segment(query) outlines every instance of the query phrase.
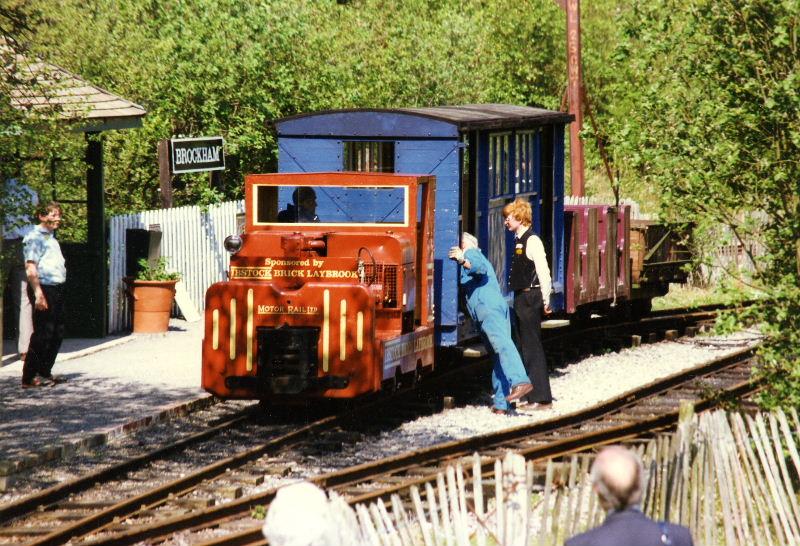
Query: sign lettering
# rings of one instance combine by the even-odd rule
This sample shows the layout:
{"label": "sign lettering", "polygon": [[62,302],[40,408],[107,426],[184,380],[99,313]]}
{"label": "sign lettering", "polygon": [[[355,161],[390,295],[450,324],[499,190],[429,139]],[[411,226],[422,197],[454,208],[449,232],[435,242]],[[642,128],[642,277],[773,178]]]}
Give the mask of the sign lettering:
{"label": "sign lettering", "polygon": [[410,354],[429,349],[433,347],[433,335],[429,334],[412,339],[402,340],[387,344],[384,348],[384,363],[389,363],[400,359]]}
{"label": "sign lettering", "polygon": [[206,171],[225,170],[224,151],[224,141],[222,137],[202,137],[200,138],[182,138],[170,139],[170,169],[173,174]]}
{"label": "sign lettering", "polygon": [[230,279],[252,279],[271,280],[275,278],[325,279],[358,279],[357,271],[345,270],[298,269],[277,269],[273,266],[262,267],[230,266]]}
{"label": "sign lettering", "polygon": [[257,314],[261,315],[278,314],[300,314],[311,315],[318,314],[320,308],[316,306],[290,305],[257,305]]}

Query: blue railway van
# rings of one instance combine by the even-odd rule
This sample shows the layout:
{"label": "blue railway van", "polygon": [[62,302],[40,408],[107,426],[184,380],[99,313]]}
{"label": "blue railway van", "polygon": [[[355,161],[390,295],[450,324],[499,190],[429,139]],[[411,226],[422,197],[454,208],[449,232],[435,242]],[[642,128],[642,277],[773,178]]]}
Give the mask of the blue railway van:
{"label": "blue railway van", "polygon": [[[424,108],[366,109],[325,111],[288,117],[276,121],[279,152],[278,170],[283,173],[349,171],[436,175],[435,246],[434,282],[437,346],[453,346],[469,334],[458,326],[463,320],[458,307],[457,265],[447,258],[448,248],[459,243],[459,233],[463,230],[474,234],[496,269],[501,286],[505,291],[512,237],[503,227],[502,207],[519,196],[529,200],[534,211],[534,229],[544,242],[553,275],[554,293],[551,303],[555,311],[564,311],[565,301],[564,181],[564,129],[573,119],[570,114],[531,107],[496,104],[478,104]],[[319,208],[320,217],[327,212]]]}

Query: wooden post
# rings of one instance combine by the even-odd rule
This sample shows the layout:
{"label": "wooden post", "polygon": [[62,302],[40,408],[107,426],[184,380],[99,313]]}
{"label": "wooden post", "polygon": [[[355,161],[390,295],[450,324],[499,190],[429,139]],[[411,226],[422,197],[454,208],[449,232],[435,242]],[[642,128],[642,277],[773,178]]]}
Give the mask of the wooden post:
{"label": "wooden post", "polygon": [[583,143],[580,137],[583,121],[583,107],[580,24],[580,0],[566,0],[567,28],[567,45],[568,95],[569,113],[575,116],[575,121],[570,124],[570,173],[571,195],[576,196],[584,196],[584,160]]}
{"label": "wooden post", "polygon": [[799,238],[796,242],[796,256],[797,268],[798,276],[800,276],[800,240]]}
{"label": "wooden post", "polygon": [[171,176],[169,158],[169,139],[161,139],[158,144],[158,154],[159,176],[161,204],[162,208],[172,208],[173,204],[172,195],[172,191]]}
{"label": "wooden post", "polygon": [[222,180],[221,171],[209,171],[209,184],[211,189],[222,191]]}

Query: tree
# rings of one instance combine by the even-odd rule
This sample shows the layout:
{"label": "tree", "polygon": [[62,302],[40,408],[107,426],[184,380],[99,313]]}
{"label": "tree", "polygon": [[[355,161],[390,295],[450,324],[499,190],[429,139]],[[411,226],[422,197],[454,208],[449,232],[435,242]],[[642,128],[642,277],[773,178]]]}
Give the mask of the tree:
{"label": "tree", "polygon": [[637,0],[623,23],[624,39],[617,51],[616,66],[624,76],[614,87],[620,98],[611,119],[615,158],[626,166],[629,180],[659,189],[664,215],[676,222],[726,226],[740,242],[759,241],[765,253],[755,260],[755,275],[738,280],[752,285],[764,293],[764,302],[747,312],[749,317],[762,322],[767,338],[761,353],[764,365],[760,372],[768,377],[765,403],[795,405],[800,399],[800,176],[800,3],[792,0],[693,0],[687,3],[674,0]]}
{"label": "tree", "polygon": [[354,0],[345,4],[330,1],[242,2],[238,0],[202,0],[156,4],[148,0],[64,0],[37,29],[37,41],[53,61],[105,88],[144,106],[149,111],[140,130],[106,135],[108,205],[111,213],[157,206],[156,142],[172,136],[221,134],[226,140],[226,167],[221,187],[210,190],[206,176],[183,175],[175,180],[175,204],[200,203],[241,196],[243,173],[275,170],[276,142],[267,122],[288,115],[329,108],[420,106],[501,100],[558,107],[563,69],[563,15],[552,0],[483,2],[406,0]]}

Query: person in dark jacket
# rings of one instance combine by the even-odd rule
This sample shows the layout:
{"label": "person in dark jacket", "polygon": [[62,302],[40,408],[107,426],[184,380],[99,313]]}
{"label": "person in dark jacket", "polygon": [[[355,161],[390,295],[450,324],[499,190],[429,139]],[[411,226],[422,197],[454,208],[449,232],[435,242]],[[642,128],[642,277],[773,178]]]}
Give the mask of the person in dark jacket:
{"label": "person in dark jacket", "polygon": [[315,189],[308,187],[297,187],[292,194],[292,203],[287,204],[287,208],[279,212],[277,217],[277,221],[283,223],[297,222],[302,223],[316,223],[321,221],[316,213],[317,202]]}
{"label": "person in dark jacket", "polygon": [[642,496],[642,481],[643,469],[641,461],[635,453],[619,446],[610,446],[602,450],[595,459],[591,471],[592,483],[601,505],[609,513],[602,525],[565,541],[565,546],[693,546],[693,541],[689,530],[683,526],[652,520],[642,513],[639,506]]}

